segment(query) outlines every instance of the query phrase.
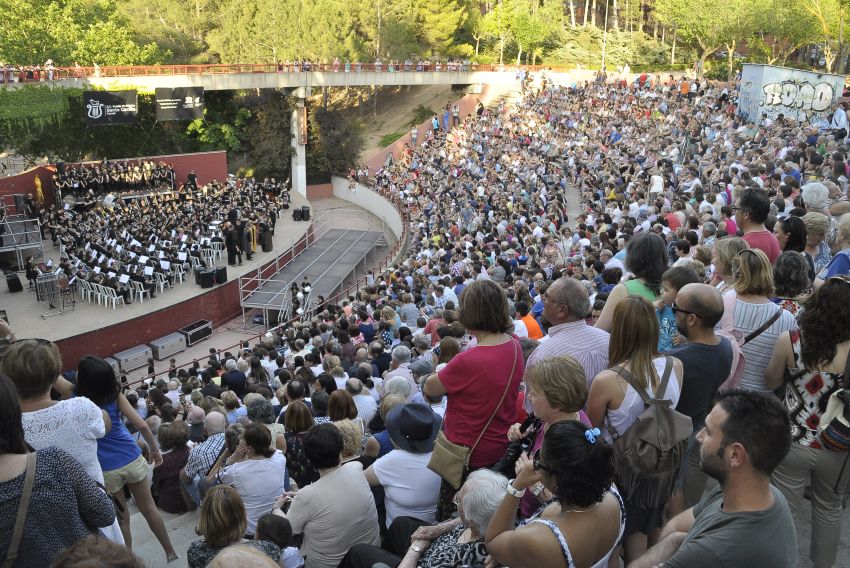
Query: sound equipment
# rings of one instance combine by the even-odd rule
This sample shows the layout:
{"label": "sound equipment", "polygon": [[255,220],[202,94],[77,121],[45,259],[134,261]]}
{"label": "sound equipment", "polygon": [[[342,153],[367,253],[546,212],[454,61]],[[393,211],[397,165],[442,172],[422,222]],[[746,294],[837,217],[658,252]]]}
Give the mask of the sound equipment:
{"label": "sound equipment", "polygon": [[112,356],[120,365],[121,370],[125,373],[147,365],[147,360],[152,357],[152,350],[146,345],[140,345],[115,354]]}
{"label": "sound equipment", "polygon": [[214,280],[215,284],[222,284],[227,282],[227,267],[221,266],[223,267],[216,267],[214,270]]}
{"label": "sound equipment", "polygon": [[293,209],[293,220],[296,221],[301,221],[303,213],[302,209],[296,209]]}
{"label": "sound equipment", "polygon": [[148,344],[152,350],[154,358],[160,361],[166,360],[175,354],[186,350],[186,336],[176,332],[154,340]]}
{"label": "sound equipment", "polygon": [[14,204],[18,214],[24,214],[24,198],[23,194],[13,194]]}
{"label": "sound equipment", "polygon": [[21,292],[23,289],[23,287],[19,277],[15,272],[6,274],[7,285],[10,293]]}
{"label": "sound equipment", "polygon": [[305,222],[310,220],[311,211],[310,213],[310,207],[308,206],[302,206],[302,218]]}
{"label": "sound equipment", "polygon": [[201,288],[213,288],[215,281],[215,269],[205,269],[200,272],[198,278]]}
{"label": "sound equipment", "polygon": [[261,244],[263,252],[268,252],[272,251],[273,247],[273,233],[270,231],[266,231],[262,233],[261,240]]}
{"label": "sound equipment", "polygon": [[212,323],[207,320],[199,320],[185,327],[178,329],[178,332],[186,337],[186,345],[191,346],[200,341],[208,337],[212,334]]}

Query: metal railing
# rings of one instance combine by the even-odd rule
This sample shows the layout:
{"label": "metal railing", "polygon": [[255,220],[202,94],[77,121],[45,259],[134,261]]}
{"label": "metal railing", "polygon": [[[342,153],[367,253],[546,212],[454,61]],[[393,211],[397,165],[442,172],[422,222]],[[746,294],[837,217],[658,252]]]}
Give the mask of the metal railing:
{"label": "metal railing", "polygon": [[[408,65],[401,63],[393,65],[386,63],[355,63],[348,64],[314,63],[307,65],[291,63],[239,64],[183,64],[144,66],[53,67],[53,80],[122,77],[134,77],[247,73],[292,74],[318,72],[330,72],[335,73],[358,72],[392,73],[405,72],[413,73],[422,72],[458,73],[479,72],[515,72],[521,69],[531,72],[545,70],[553,72],[565,72],[575,70],[574,68],[533,65],[518,66],[507,64],[447,63],[415,63]],[[14,72],[14,82],[32,83],[49,81],[47,70],[41,69],[38,82],[33,79],[18,80],[18,74]]]}
{"label": "metal railing", "polygon": [[[402,234],[392,248],[374,268],[379,272],[397,262],[397,256],[405,247],[410,235],[410,221],[408,212],[402,200],[396,195],[384,190],[367,189],[370,191],[374,191],[389,201],[401,218],[403,226]],[[345,298],[354,291],[358,291],[367,281],[365,275],[326,300],[330,303],[335,303]],[[275,333],[300,321],[302,317],[292,314],[290,318],[266,331],[252,335],[246,341],[258,341],[269,332]],[[195,363],[201,364],[209,359],[210,354],[176,366],[180,369],[191,369]],[[238,351],[241,347],[243,342],[217,350],[215,354],[217,356],[230,351]],[[156,374],[151,375],[145,375],[126,384],[127,387],[133,387],[148,379],[154,378]],[[288,253],[283,254],[269,264],[273,265],[281,257]],[[302,241],[307,235],[298,241]]]}

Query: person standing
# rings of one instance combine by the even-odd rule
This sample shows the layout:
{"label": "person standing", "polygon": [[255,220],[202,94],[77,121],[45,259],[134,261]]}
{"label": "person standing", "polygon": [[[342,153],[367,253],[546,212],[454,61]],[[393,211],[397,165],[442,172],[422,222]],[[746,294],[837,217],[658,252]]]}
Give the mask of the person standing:
{"label": "person standing", "polygon": [[676,325],[679,332],[687,341],[668,353],[681,361],[683,369],[682,390],[676,410],[692,418],[694,434],[689,442],[687,455],[683,461],[680,477],[684,502],[680,510],[695,505],[702,495],[707,478],[699,467],[699,447],[695,436],[702,428],[711,404],[719,388],[730,374],[733,356],[732,345],[728,339],[715,334],[715,326],[720,320],[724,311],[723,298],[716,288],[706,284],[692,283],[684,286],[677,293],[673,307]]}
{"label": "person standing", "polygon": [[742,191],[734,206],[736,224],[743,232],[743,238],[751,248],[761,250],[766,254],[772,266],[782,251],[776,236],[765,228],[765,223],[770,211],[770,202],[767,192],[757,187],[748,187]]}
{"label": "person standing", "polygon": [[811,486],[811,535],[810,558],[816,568],[829,568],[835,564],[840,535],[843,498],[850,474],[847,470],[848,451],[839,448],[833,449],[825,445],[818,428],[824,426],[823,417],[831,396],[850,383],[850,327],[846,324],[850,316],[850,278],[846,276],[830,277],[805,303],[805,309],[798,318],[799,330],[782,333],[777,340],[772,359],[765,372],[766,386],[773,390],[784,389],[784,404],[791,418],[791,450],[773,474],[773,481],[787,499],[795,517],[802,522],[804,492],[807,486]]}
{"label": "person standing", "polygon": [[228,221],[224,227],[224,238],[228,256],[228,264],[231,266],[237,266],[237,257],[240,266],[242,264],[242,260],[240,247],[240,239],[232,223]]}

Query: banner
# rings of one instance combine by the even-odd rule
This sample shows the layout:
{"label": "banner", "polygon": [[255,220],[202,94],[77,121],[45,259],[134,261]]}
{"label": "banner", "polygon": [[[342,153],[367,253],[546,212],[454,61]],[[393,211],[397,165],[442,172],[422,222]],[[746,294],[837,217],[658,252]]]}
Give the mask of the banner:
{"label": "banner", "polygon": [[84,91],[84,99],[88,126],[95,126],[119,124],[133,124],[138,122],[138,95],[136,90],[129,90],[125,91]]}
{"label": "banner", "polygon": [[156,121],[191,120],[203,118],[204,98],[204,87],[184,87],[182,88],[159,88],[155,89],[156,99]]}

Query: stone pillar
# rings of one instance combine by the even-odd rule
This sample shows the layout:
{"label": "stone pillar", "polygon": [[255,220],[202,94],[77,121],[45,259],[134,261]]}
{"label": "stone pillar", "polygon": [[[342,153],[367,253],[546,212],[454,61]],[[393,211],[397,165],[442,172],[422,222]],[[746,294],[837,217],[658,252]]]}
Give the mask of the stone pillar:
{"label": "stone pillar", "polygon": [[306,174],[306,145],[301,144],[299,128],[300,122],[304,118],[305,99],[301,97],[297,97],[296,107],[293,111],[291,121],[293,154],[291,160],[291,174],[292,190],[297,193],[306,198],[307,191]]}

